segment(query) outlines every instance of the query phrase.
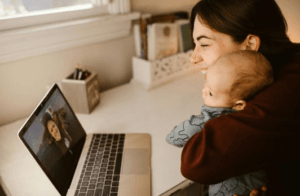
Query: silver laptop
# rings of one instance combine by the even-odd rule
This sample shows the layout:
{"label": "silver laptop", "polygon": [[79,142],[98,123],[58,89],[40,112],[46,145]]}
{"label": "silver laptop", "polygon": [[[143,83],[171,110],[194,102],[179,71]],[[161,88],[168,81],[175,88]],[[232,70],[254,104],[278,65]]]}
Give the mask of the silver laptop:
{"label": "silver laptop", "polygon": [[151,196],[151,169],[150,165],[151,151],[151,139],[149,134],[137,134],[101,133],[101,127],[99,127],[99,133],[89,134],[87,135],[58,86],[55,84],[48,92],[17,134],[61,195],[80,196]]}

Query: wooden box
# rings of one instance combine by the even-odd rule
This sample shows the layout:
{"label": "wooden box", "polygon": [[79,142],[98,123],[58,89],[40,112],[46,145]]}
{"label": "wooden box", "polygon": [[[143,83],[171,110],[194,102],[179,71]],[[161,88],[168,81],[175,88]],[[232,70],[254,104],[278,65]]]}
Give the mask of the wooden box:
{"label": "wooden box", "polygon": [[74,111],[75,112],[80,113],[84,113],[88,114],[99,104],[100,100],[99,89],[99,85],[97,75],[97,73],[93,72],[92,71],[91,75],[84,80],[76,80],[72,79],[73,77],[73,73],[67,77],[68,78],[62,80],[62,90],[66,98]]}
{"label": "wooden box", "polygon": [[161,85],[179,78],[188,75],[195,73],[199,73],[200,70],[199,67],[192,65],[189,60],[192,53],[192,51],[189,51],[185,53],[180,53],[170,56],[157,60],[149,61],[137,57],[133,57],[132,61],[133,73],[133,77],[131,82],[137,82],[143,84],[146,90],[150,90]]}

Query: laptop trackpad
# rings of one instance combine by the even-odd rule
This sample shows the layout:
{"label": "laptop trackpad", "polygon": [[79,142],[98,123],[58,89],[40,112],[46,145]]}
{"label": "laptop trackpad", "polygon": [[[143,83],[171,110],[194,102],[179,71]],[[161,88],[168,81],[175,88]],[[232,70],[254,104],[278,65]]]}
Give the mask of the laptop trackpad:
{"label": "laptop trackpad", "polygon": [[121,175],[146,175],[150,173],[150,158],[149,149],[124,149],[123,154]]}

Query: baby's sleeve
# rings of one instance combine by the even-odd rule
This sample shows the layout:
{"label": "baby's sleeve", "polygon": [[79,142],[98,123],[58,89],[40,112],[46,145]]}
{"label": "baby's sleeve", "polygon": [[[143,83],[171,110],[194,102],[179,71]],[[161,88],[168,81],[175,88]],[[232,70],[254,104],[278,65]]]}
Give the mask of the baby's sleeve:
{"label": "baby's sleeve", "polygon": [[191,116],[190,120],[187,120],[182,123],[174,128],[167,136],[166,139],[167,142],[178,147],[183,147],[190,138],[197,133],[201,131],[204,125],[204,120],[203,116],[193,116],[195,115]]}

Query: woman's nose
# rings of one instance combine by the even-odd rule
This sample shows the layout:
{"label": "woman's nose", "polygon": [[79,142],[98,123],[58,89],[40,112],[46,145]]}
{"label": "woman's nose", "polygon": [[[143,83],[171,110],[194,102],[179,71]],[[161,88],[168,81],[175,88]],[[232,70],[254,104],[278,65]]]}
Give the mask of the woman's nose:
{"label": "woman's nose", "polygon": [[203,61],[203,60],[197,47],[198,46],[196,46],[190,58],[190,63],[193,64],[197,64]]}
{"label": "woman's nose", "polygon": [[202,90],[202,92],[203,94],[207,94],[208,93],[208,89],[207,84],[206,82]]}
{"label": "woman's nose", "polygon": [[205,95],[206,93],[206,88],[203,88],[202,90],[202,94]]}

